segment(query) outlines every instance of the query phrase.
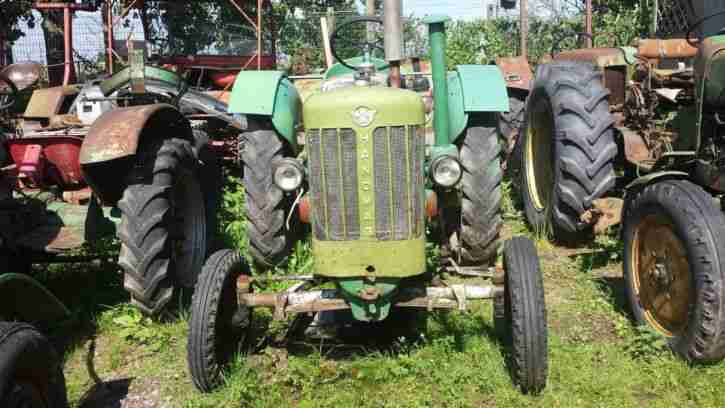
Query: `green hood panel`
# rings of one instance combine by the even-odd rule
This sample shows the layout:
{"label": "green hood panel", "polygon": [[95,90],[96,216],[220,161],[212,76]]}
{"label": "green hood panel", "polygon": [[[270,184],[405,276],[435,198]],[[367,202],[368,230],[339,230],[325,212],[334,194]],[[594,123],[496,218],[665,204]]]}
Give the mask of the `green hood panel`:
{"label": "green hood panel", "polygon": [[425,236],[417,239],[401,241],[371,241],[367,240],[347,241],[323,241],[313,240],[312,245],[316,275],[335,278],[370,277],[400,278],[414,276],[424,273],[426,268]]}

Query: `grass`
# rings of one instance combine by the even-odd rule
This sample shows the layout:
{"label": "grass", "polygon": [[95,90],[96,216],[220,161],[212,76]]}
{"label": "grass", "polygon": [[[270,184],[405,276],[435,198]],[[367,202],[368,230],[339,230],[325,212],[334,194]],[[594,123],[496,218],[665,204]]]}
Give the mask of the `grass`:
{"label": "grass", "polygon": [[[647,330],[632,328],[622,293],[620,246],[615,233],[597,239],[583,255],[570,255],[571,251],[548,242],[544,236],[535,236],[544,272],[548,313],[550,366],[549,385],[541,396],[523,396],[513,387],[506,365],[506,349],[494,334],[490,303],[477,304],[469,313],[432,313],[427,330],[417,342],[403,338],[384,346],[363,343],[342,345],[310,340],[290,347],[269,346],[248,359],[238,357],[225,375],[225,385],[210,395],[196,392],[186,370],[186,335],[189,321],[188,292],[175,301],[176,308],[160,322],[142,318],[126,301],[119,271],[81,265],[55,267],[42,275],[51,288],[67,301],[77,317],[64,361],[70,399],[75,406],[99,407],[121,402],[131,406],[208,407],[520,407],[538,406],[587,407],[662,407],[679,406],[716,407],[725,405],[725,365],[691,367],[670,354],[660,339]],[[239,221],[240,190],[233,189],[226,193],[224,219],[226,243],[243,245],[243,222]],[[527,232],[520,213],[510,204],[506,204],[506,236]],[[302,246],[292,260],[288,273],[302,274],[310,272],[309,248]]]}

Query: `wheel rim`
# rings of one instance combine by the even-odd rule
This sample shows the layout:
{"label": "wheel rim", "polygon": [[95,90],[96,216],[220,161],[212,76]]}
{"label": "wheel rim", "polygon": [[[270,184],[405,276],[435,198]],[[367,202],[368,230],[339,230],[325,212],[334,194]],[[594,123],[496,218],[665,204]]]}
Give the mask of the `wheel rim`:
{"label": "wheel rim", "polygon": [[633,274],[633,290],[642,308],[645,319],[655,330],[668,337],[676,336],[686,328],[691,294],[691,273],[686,251],[682,242],[677,236],[669,219],[661,215],[648,215],[635,228],[632,253],[630,261]]}
{"label": "wheel rim", "polygon": [[42,408],[46,407],[41,390],[31,382],[21,380],[17,380],[15,383],[10,385],[10,393],[7,400],[3,401],[3,407],[10,408]]}
{"label": "wheel rim", "polygon": [[550,207],[554,181],[552,156],[553,130],[552,111],[548,102],[543,102],[535,107],[529,116],[529,124],[526,128],[527,135],[526,140],[526,173],[527,184],[533,204],[537,211],[543,211]]}
{"label": "wheel rim", "polygon": [[[181,280],[183,284],[189,286],[194,284],[191,276],[202,268],[206,247],[206,223],[204,201],[199,183],[191,174],[182,173],[174,186],[172,194],[172,210],[175,231],[173,243],[173,256],[177,279]],[[204,245],[197,245],[200,241]]]}

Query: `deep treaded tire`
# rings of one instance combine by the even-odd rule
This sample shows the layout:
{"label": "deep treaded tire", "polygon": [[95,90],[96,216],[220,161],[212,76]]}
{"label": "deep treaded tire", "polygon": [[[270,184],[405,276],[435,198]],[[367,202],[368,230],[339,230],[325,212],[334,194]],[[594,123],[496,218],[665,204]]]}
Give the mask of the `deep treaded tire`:
{"label": "deep treaded tire", "polygon": [[237,309],[237,279],[243,274],[249,274],[249,268],[242,256],[237,251],[221,250],[211,255],[205,264],[193,296],[187,351],[187,361],[194,384],[201,392],[211,392],[221,381],[222,369],[239,349],[245,334],[249,327],[251,317],[249,309]]}
{"label": "deep treaded tire", "polygon": [[193,287],[206,255],[207,247],[206,215],[202,192],[198,178],[198,164],[190,143],[180,139],[170,139],[162,142],[157,150],[144,152],[147,156],[139,168],[136,183],[128,186],[119,204],[123,219],[117,232],[122,244],[118,262],[125,272],[124,286],[131,296],[131,302],[148,315],[157,315],[172,297],[175,285]]}
{"label": "deep treaded tire", "polygon": [[0,322],[0,407],[7,408],[25,407],[34,408],[63,408],[68,407],[65,382],[63,374],[61,361],[47,338],[36,329],[28,324],[18,323]]}
{"label": "deep treaded tire", "polygon": [[245,189],[245,200],[247,220],[247,234],[250,242],[249,250],[257,265],[263,268],[269,268],[279,265],[284,261],[291,250],[293,241],[293,233],[286,228],[286,218],[291,207],[291,200],[274,184],[271,165],[275,159],[285,157],[287,147],[279,135],[273,130],[258,130],[244,134],[245,145],[242,155],[244,170],[243,184]]}
{"label": "deep treaded tire", "polygon": [[460,247],[461,263],[471,265],[479,265],[494,258],[498,249],[498,237],[503,224],[501,213],[502,193],[501,189],[502,173],[500,157],[501,153],[501,147],[499,141],[499,135],[495,126],[480,126],[474,122],[474,126],[468,128],[459,145],[460,158],[463,169],[462,179],[460,184],[463,195],[462,200],[459,243]]}
{"label": "deep treaded tire", "polygon": [[504,266],[505,272],[504,295],[504,305],[505,321],[508,325],[507,337],[512,341],[512,365],[514,382],[520,386],[522,392],[534,394],[541,392],[546,386],[548,371],[548,340],[543,281],[536,249],[532,241],[522,237],[516,237],[506,242],[504,249]]}
{"label": "deep treaded tire", "polygon": [[605,195],[615,184],[614,162],[617,155],[617,146],[614,136],[614,119],[609,110],[608,92],[602,84],[601,75],[590,63],[559,61],[539,66],[531,95],[528,100],[525,130],[520,136],[521,148],[522,180],[521,184],[525,213],[529,223],[538,231],[551,232],[561,241],[579,241],[583,233],[590,231],[591,226],[581,221],[580,216],[591,208],[594,201]]}
{"label": "deep treaded tire", "polygon": [[199,130],[193,130],[195,142],[195,154],[200,163],[200,168],[199,172],[201,183],[201,187],[204,198],[206,217],[207,247],[208,249],[207,254],[210,254],[218,249],[217,241],[218,217],[218,213],[221,205],[223,185],[223,173],[219,158],[216,153],[209,144],[209,138],[206,132]]}
{"label": "deep treaded tire", "polygon": [[[668,344],[674,352],[691,362],[711,363],[719,361],[725,357],[725,294],[723,290],[725,283],[725,217],[712,196],[693,183],[682,180],[666,180],[647,186],[626,199],[623,224],[625,292],[637,324],[648,324],[658,332],[668,337]],[[668,314],[659,315],[660,311],[648,305],[655,304],[664,309],[662,301],[648,301],[647,291],[653,282],[657,283],[657,289],[665,295],[670,308]],[[652,273],[640,265],[639,257],[652,252],[656,254],[657,261]],[[674,248],[679,247],[683,254],[659,252],[675,252],[661,243],[675,240]],[[667,321],[680,323],[677,330],[667,329]],[[643,239],[648,235],[656,239]],[[678,270],[687,272],[679,276]],[[668,318],[680,315],[679,319]],[[659,246],[665,251],[658,251]]]}

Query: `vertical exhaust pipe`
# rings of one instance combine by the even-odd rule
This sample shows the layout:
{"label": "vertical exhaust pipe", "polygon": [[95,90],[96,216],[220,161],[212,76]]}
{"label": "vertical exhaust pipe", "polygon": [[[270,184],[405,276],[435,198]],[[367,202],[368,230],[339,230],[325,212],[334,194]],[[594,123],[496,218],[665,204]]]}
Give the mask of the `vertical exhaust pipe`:
{"label": "vertical exhaust pipe", "polygon": [[390,72],[389,76],[392,87],[401,88],[400,62],[403,60],[403,33],[402,10],[402,0],[385,0],[383,13],[384,15],[384,29],[385,57],[390,65]]}
{"label": "vertical exhaust pipe", "polygon": [[448,95],[446,51],[445,23],[450,20],[447,16],[429,16],[424,21],[429,27],[429,34],[431,58],[433,86],[434,108],[434,119],[435,141],[435,146],[444,146],[450,144],[449,131],[449,125],[450,121],[448,107]]}

